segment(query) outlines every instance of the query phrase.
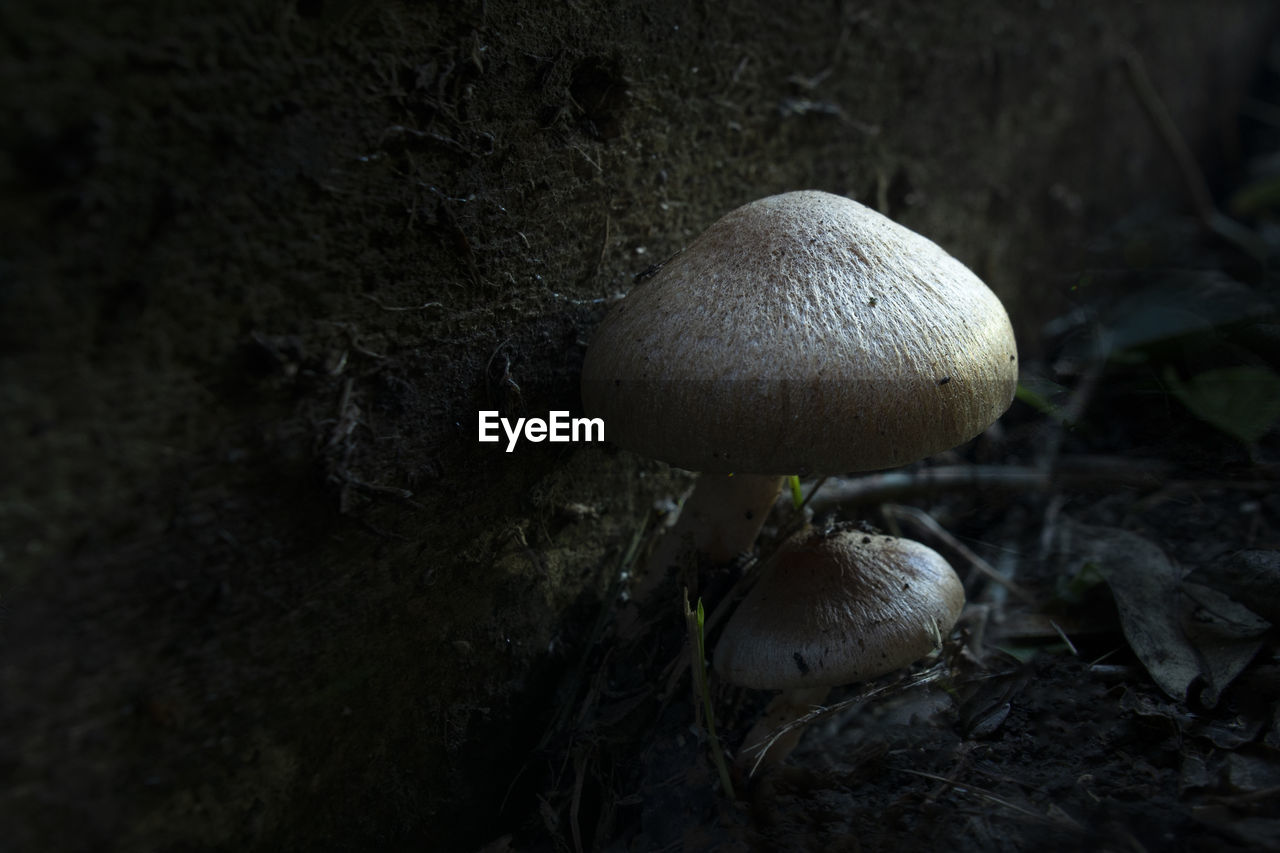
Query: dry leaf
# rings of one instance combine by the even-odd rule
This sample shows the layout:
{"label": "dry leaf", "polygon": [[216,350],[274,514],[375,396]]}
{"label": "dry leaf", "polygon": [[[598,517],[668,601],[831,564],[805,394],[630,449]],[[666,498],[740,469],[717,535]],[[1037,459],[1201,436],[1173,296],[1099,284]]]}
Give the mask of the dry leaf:
{"label": "dry leaf", "polygon": [[1254,612],[1273,623],[1280,622],[1280,551],[1270,550],[1243,550],[1228,555],[1210,564],[1194,570],[1187,578],[1222,591],[1238,602],[1244,603]]}
{"label": "dry leaf", "polygon": [[1198,697],[1208,708],[1216,704],[1221,693],[1256,655],[1269,624],[1252,612],[1214,590],[1195,584],[1183,584],[1179,567],[1154,543],[1136,534],[1116,528],[1086,525],[1064,517],[1058,531],[1057,550],[1067,571],[1075,573],[1088,566],[1100,573],[1106,580],[1116,602],[1126,640],[1159,687],[1172,697],[1186,702],[1191,686],[1199,679],[1204,685]]}

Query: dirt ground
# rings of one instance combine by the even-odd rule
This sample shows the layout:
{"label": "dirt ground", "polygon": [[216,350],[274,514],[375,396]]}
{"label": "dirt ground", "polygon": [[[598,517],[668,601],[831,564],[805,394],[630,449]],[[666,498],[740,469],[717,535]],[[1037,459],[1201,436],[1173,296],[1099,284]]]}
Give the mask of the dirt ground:
{"label": "dirt ground", "polygon": [[[455,4],[297,0],[270,4],[8,3],[0,11],[0,740],[0,821],[10,850],[415,849],[450,850],[867,849],[1277,849],[1280,723],[1273,623],[1277,609],[1276,171],[1280,66],[1272,3],[830,3],[467,2]],[[622,643],[612,630],[622,571],[652,541],[656,516],[687,488],[689,476],[609,446],[528,446],[513,455],[476,441],[477,409],[520,415],[579,409],[577,380],[591,328],[632,283],[724,212],[755,197],[815,187],[857,198],[932,238],[976,270],[1006,302],[1018,332],[1025,392],[996,430],[893,481],[830,481],[812,499],[816,517],[892,528],[935,545],[965,576],[972,608],[938,661],[921,663],[931,687],[896,688],[818,719],[788,765],[722,796],[687,680],[673,675],[688,640],[676,587],[648,607],[643,638]],[[711,682],[721,736],[732,751],[767,697]],[[699,578],[709,607],[729,595],[733,571]],[[1016,589],[983,576],[957,541],[993,565]],[[900,505],[922,509],[955,540],[940,539]],[[776,544],[785,512],[765,529],[759,559]]]}

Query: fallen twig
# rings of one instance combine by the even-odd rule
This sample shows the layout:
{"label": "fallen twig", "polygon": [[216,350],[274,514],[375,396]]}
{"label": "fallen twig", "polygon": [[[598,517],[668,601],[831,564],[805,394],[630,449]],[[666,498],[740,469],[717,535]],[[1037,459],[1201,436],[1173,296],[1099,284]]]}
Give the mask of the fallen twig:
{"label": "fallen twig", "polygon": [[1011,579],[1003,575],[988,562],[961,542],[926,512],[917,508],[898,504],[887,504],[882,507],[882,511],[887,517],[899,520],[909,520],[921,528],[925,529],[934,537],[943,541],[947,546],[960,555],[976,570],[986,578],[1004,587],[1013,595],[1028,604],[1035,604],[1035,598]]}
{"label": "fallen twig", "polygon": [[982,787],[956,781],[936,774],[905,768],[896,768],[901,772],[936,781],[947,785],[960,793],[970,793],[1027,817],[1076,830],[1082,830],[1082,826],[1059,808],[1056,813],[1043,814],[1005,799]]}
{"label": "fallen twig", "polygon": [[779,738],[797,728],[802,728],[823,717],[844,711],[864,702],[889,694],[901,692],[940,680],[947,671],[943,664],[939,663],[926,670],[896,680],[892,682],[871,687],[853,696],[830,705],[817,706],[807,713],[773,730],[768,738],[762,740],[747,749],[748,753],[757,756],[748,775],[754,775],[763,759]]}
{"label": "fallen twig", "polygon": [[1154,85],[1138,52],[1131,45],[1123,44],[1117,48],[1135,95],[1161,139],[1175,161],[1199,219],[1205,229],[1227,241],[1260,263],[1265,263],[1268,255],[1267,247],[1259,235],[1224,214],[1217,208],[1207,181]]}
{"label": "fallen twig", "polygon": [[1168,463],[1112,457],[1061,457],[1053,467],[1021,466],[949,465],[905,471],[893,471],[852,478],[831,477],[810,496],[808,503],[817,512],[839,505],[871,505],[917,496],[968,489],[989,489],[1015,492],[1046,491],[1065,485],[1169,485],[1160,481],[1172,467]]}
{"label": "fallen twig", "polygon": [[387,305],[375,296],[371,294],[359,294],[370,301],[374,302],[378,307],[385,311],[393,312],[416,311],[436,307],[443,307],[442,303],[438,301],[427,302],[419,305],[399,306]]}

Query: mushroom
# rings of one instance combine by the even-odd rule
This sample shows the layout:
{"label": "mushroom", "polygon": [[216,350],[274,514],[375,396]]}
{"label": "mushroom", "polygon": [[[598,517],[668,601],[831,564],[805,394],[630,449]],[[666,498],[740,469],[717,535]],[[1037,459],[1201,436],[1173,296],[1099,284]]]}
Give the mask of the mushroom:
{"label": "mushroom", "polygon": [[800,739],[803,729],[797,726],[771,742],[771,735],[780,725],[803,716],[810,707],[823,701],[831,687],[867,680],[911,664],[938,648],[957,620],[964,605],[963,586],[947,561],[932,549],[911,540],[872,534],[846,527],[832,530],[805,530],[787,540],[763,567],[760,579],[735,612],[718,641],[714,654],[714,671],[728,682],[751,688],[782,690],[746,737],[739,753],[739,764],[753,762],[758,754],[765,766],[780,763]]}
{"label": "mushroom", "polygon": [[621,446],[702,474],[675,528],[660,541],[636,598],[642,599],[680,558],[687,541],[719,561],[750,548],[780,489],[782,475],[876,470],[902,465],[965,442],[987,428],[1011,404],[1017,381],[1016,346],[1008,317],[998,298],[966,267],[930,241],[849,198],[818,191],[798,191],[752,201],[721,218],[607,313],[588,348],[582,374],[582,398],[587,414],[604,419],[608,436]]}

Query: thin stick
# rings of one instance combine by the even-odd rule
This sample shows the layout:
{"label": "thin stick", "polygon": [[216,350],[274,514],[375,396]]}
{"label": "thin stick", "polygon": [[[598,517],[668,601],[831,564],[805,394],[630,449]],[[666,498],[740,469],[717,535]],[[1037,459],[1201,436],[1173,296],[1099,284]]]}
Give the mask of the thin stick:
{"label": "thin stick", "polygon": [[1208,230],[1229,242],[1248,255],[1261,263],[1265,263],[1268,253],[1264,242],[1260,236],[1224,214],[1217,208],[1204,175],[1163,100],[1158,93],[1137,50],[1127,44],[1121,44],[1118,49],[1135,94],[1159,136],[1174,159],[1201,223]]}
{"label": "thin stick", "polygon": [[[613,609],[612,604],[617,598],[622,585],[622,576],[630,571],[636,561],[639,550],[651,517],[647,514],[634,531],[626,549],[622,555],[589,635],[589,641],[583,645],[584,650],[573,669],[563,682],[563,694],[577,697],[585,678],[593,649],[598,648],[608,626]],[[572,710],[571,702],[560,703],[556,712],[539,741],[537,749],[544,749],[555,734],[559,733],[570,721]],[[595,697],[589,689],[580,706],[580,715],[584,717]],[[605,661],[600,662],[596,670],[597,674],[607,669],[607,652]]]}
{"label": "thin stick", "polygon": [[1081,828],[1079,824],[1063,812],[1060,818],[1038,812],[1005,799],[982,787],[959,782],[936,774],[905,768],[896,768],[901,772],[940,782],[961,793],[971,793],[1023,815],[1034,819],[1077,829]]}
{"label": "thin stick", "polygon": [[385,304],[375,296],[368,294],[359,294],[374,303],[383,310],[392,312],[416,311],[436,307],[443,307],[442,303],[438,301],[427,302],[419,305],[401,306],[396,306]]}
{"label": "thin stick", "polygon": [[780,737],[797,728],[802,728],[823,717],[849,709],[857,705],[889,693],[900,692],[940,680],[945,672],[945,668],[940,664],[922,672],[864,690],[856,695],[831,705],[817,706],[807,713],[775,729],[768,738],[758,742],[747,751],[757,756],[749,775],[754,775],[764,757]]}
{"label": "thin stick", "polygon": [[882,511],[888,516],[898,519],[908,519],[934,536],[961,555],[981,574],[990,580],[1006,588],[1011,593],[1025,603],[1035,605],[1034,597],[1012,580],[1004,576],[985,560],[956,538],[926,512],[917,508],[903,505],[887,504],[882,507]]}
{"label": "thin stick", "polygon": [[1074,656],[1080,657],[1079,652],[1072,641],[1061,627],[1054,621],[1050,619],[1049,623],[1058,635],[1067,646]]}
{"label": "thin stick", "polygon": [[575,761],[575,778],[569,812],[570,826],[575,849],[575,853],[583,853],[583,848],[580,823],[581,798],[586,775],[585,770],[586,759],[582,755],[578,755]]}
{"label": "thin stick", "polygon": [[828,476],[823,475],[814,485],[799,507],[799,510],[803,511],[817,493],[828,480]]}
{"label": "thin stick", "polygon": [[1049,472],[1057,466],[1061,448],[1066,436],[1066,427],[1082,423],[1087,409],[1093,397],[1111,352],[1111,333],[1095,328],[1093,339],[1093,352],[1067,402],[1056,418],[1057,425],[1045,425],[1046,436],[1036,457],[1037,467]]}
{"label": "thin stick", "polygon": [[1162,480],[1170,466],[1157,462],[1150,463],[1095,457],[1062,457],[1052,469],[1030,466],[949,465],[922,468],[912,471],[894,471],[853,478],[833,477],[828,479],[820,491],[810,496],[809,502],[816,512],[840,504],[855,505],[871,505],[934,493],[972,489],[992,489],[1015,492],[1048,491],[1063,485],[1168,485]]}

